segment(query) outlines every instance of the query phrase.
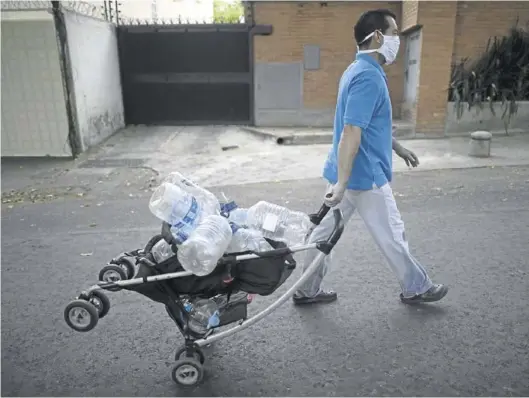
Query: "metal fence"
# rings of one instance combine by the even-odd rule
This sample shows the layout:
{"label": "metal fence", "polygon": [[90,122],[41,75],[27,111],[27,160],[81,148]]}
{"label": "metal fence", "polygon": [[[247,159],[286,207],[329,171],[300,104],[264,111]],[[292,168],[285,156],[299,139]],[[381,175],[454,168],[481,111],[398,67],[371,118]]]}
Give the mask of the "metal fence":
{"label": "metal fence", "polygon": [[[105,15],[106,1],[59,1],[60,5],[65,9],[94,18],[111,20]],[[52,1],[36,0],[29,1],[1,1],[1,10],[6,11],[25,11],[46,10],[50,10],[52,7]]]}
{"label": "metal fence", "polygon": [[226,3],[226,7],[231,7],[231,11],[226,12],[213,6],[213,14],[209,16],[190,17],[189,15],[178,14],[174,12],[169,15],[160,15],[160,10],[157,9],[156,0],[151,0],[152,2],[150,10],[140,17],[137,16],[133,17],[127,16],[125,11],[124,2],[114,2],[117,16],[116,23],[120,25],[206,25],[219,24],[223,25],[230,24],[251,24],[253,20],[252,15],[252,7],[250,1],[235,1]]}

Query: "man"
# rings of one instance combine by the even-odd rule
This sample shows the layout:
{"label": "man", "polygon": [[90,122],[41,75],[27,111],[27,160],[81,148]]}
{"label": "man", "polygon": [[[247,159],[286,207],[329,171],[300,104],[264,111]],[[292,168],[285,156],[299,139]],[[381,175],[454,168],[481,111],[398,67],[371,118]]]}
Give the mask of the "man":
{"label": "man", "polygon": [[[354,35],[359,47],[355,61],[346,69],[340,81],[335,115],[333,146],[324,167],[324,178],[330,183],[324,200],[327,205],[341,209],[346,223],[357,209],[370,233],[397,277],[402,291],[400,298],[403,303],[435,302],[447,295],[448,288],[443,285],[434,285],[423,267],[410,253],[404,227],[390,185],[392,178],[392,149],[410,165],[416,167],[419,163],[414,154],[401,146],[392,136],[392,108],[389,95],[386,76],[381,65],[394,63],[400,43],[394,14],[388,10],[373,10],[362,14],[354,28]],[[328,255],[316,272],[293,297],[295,304],[305,304],[334,301],[338,298],[335,292],[322,290],[321,283],[331,260]],[[333,212],[329,212],[319,226],[315,228],[309,240],[313,242],[327,238],[334,226]],[[304,265],[306,269],[316,255],[316,251],[310,251]]]}

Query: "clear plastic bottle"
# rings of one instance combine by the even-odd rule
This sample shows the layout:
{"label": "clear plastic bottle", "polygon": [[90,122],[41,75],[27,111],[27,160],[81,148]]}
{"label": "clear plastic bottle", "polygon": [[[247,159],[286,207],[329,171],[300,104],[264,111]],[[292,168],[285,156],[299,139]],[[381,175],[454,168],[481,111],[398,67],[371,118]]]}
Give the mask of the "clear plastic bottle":
{"label": "clear plastic bottle", "polygon": [[198,276],[204,276],[210,274],[216,267],[218,261],[226,251],[232,238],[232,230],[227,219],[219,215],[211,215],[204,218],[195,230],[191,233],[189,237],[178,249],[178,259],[184,269]]}
{"label": "clear plastic bottle", "polygon": [[214,194],[198,185],[188,178],[177,172],[172,172],[162,181],[174,184],[195,197],[199,203],[201,210],[204,215],[220,214],[220,203]]}
{"label": "clear plastic bottle", "polygon": [[185,241],[201,220],[202,216],[200,207],[195,197],[174,184],[166,182],[160,185],[153,193],[149,202],[149,208],[155,216],[171,225],[171,231],[176,239],[181,242]]}
{"label": "clear plastic bottle", "polygon": [[259,231],[250,229],[242,228],[237,228],[233,234],[233,236],[229,246],[228,247],[228,253],[234,253],[248,251],[258,252],[257,253],[266,251],[273,250],[273,247],[267,242]]}
{"label": "clear plastic bottle", "polygon": [[200,335],[205,334],[210,329],[216,327],[220,324],[219,311],[217,303],[211,299],[198,299],[196,300],[187,300],[183,303],[186,311],[189,315],[189,328],[194,332]]}
{"label": "clear plastic bottle", "polygon": [[260,231],[265,238],[283,242],[290,246],[295,245],[303,244],[307,233],[311,225],[308,215],[302,212],[290,210],[284,207],[263,201],[261,201],[248,209],[247,220],[248,227]]}
{"label": "clear plastic bottle", "polygon": [[229,213],[228,218],[229,221],[232,222],[241,227],[246,227],[247,225],[248,209],[242,208],[236,208]]}
{"label": "clear plastic bottle", "polygon": [[151,252],[153,256],[156,263],[160,263],[166,260],[175,255],[170,244],[169,244],[163,239],[159,241],[152,247]]}

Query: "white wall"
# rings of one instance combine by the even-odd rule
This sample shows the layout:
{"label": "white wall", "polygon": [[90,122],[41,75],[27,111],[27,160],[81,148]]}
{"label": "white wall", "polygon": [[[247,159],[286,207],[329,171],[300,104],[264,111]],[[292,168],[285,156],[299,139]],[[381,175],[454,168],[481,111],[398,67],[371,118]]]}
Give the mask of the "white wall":
{"label": "white wall", "polygon": [[68,127],[66,109],[55,29],[53,19],[48,11],[2,11],[1,20],[1,156],[50,156],[59,157],[72,155],[68,140]]}
{"label": "white wall", "polygon": [[[494,107],[495,115],[491,112],[489,104],[484,104],[483,110],[476,106],[468,110],[468,104],[464,103],[464,111],[459,120],[457,117],[457,113],[453,102],[447,102],[447,114],[445,128],[445,135],[458,135],[462,133],[467,133],[478,130],[486,130],[492,133],[501,134],[505,132],[504,122],[502,118],[504,110],[500,103],[494,103]],[[517,133],[518,132],[525,133],[529,131],[529,101],[518,101],[518,110],[516,114],[512,116],[509,127],[509,132]]]}
{"label": "white wall", "polygon": [[74,85],[73,89],[75,96],[76,117],[83,151],[90,147],[99,143],[124,126],[124,115],[120,76],[116,29],[114,25],[107,22],[78,14],[74,12],[65,10],[65,16],[71,67]]}

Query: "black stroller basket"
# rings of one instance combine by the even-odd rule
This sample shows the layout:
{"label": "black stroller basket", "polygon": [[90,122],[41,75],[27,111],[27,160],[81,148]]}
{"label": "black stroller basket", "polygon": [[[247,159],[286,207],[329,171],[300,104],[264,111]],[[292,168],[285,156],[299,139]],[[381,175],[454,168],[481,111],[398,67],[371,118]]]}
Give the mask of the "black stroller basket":
{"label": "black stroller basket", "polygon": [[[289,249],[284,243],[266,239],[274,250],[269,251],[262,254],[250,252],[231,253],[221,258],[213,272],[205,276],[191,275],[166,281],[164,284],[156,283],[126,286],[125,289],[135,291],[144,295],[155,301],[166,304],[168,299],[167,288],[179,296],[191,296],[209,298],[221,294],[229,294],[241,291],[251,294],[266,296],[276,291],[286,280],[296,268],[296,263]],[[139,267],[135,278],[144,278],[156,275],[178,272],[185,272],[177,257],[177,248],[168,224],[164,223],[162,227],[162,233],[152,238],[145,248],[145,258],[139,260]],[[156,264],[149,251],[161,238],[172,246],[175,255],[160,263]],[[237,260],[240,256],[255,254],[259,257],[243,260]]]}

